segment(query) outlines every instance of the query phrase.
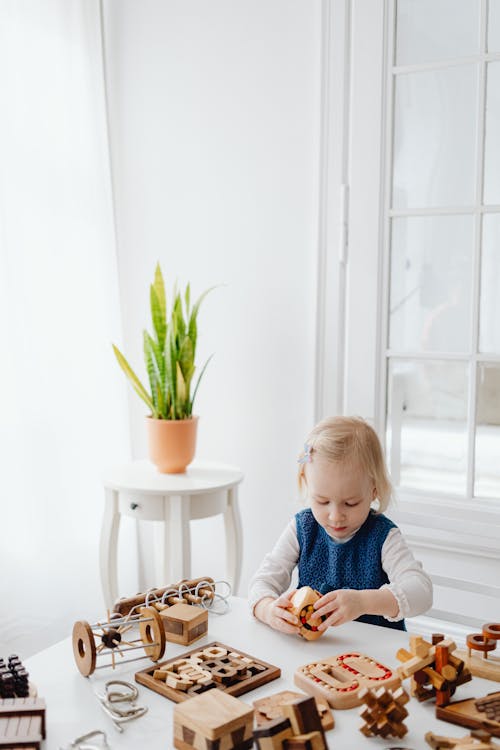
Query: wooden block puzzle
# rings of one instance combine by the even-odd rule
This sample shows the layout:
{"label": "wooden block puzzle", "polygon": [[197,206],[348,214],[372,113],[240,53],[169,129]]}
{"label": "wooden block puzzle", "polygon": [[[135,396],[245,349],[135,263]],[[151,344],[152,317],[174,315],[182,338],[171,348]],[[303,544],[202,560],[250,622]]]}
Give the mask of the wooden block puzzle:
{"label": "wooden block puzzle", "polygon": [[212,642],[200,649],[194,649],[169,660],[137,672],[134,678],[137,682],[178,703],[216,687],[232,696],[238,696],[275,679],[281,675],[281,670],[275,666],[218,642]]}
{"label": "wooden block puzzle", "polygon": [[370,657],[357,652],[352,652],[331,657],[299,667],[296,671],[294,677],[295,684],[307,693],[325,701],[334,708],[344,709],[360,705],[359,691],[364,688],[379,687],[383,686],[393,688],[399,687],[401,680],[399,676],[389,668]]}
{"label": "wooden block puzzle", "polygon": [[433,634],[431,644],[419,636],[410,636],[410,650],[400,649],[396,655],[399,661],[403,662],[398,669],[398,673],[402,680],[411,676],[410,693],[420,701],[424,701],[430,698],[436,698],[436,706],[444,706],[448,704],[457,687],[471,679],[471,675],[463,660],[457,656],[456,647],[454,642],[445,638],[442,634]]}
{"label": "wooden block puzzle", "polygon": [[498,656],[491,653],[496,650],[500,636],[500,623],[487,623],[483,625],[482,633],[472,633],[467,635],[467,650],[461,650],[456,652],[457,656],[464,660],[472,675],[495,681],[500,682],[500,652]]}
{"label": "wooden block puzzle", "polygon": [[165,631],[166,640],[183,645],[188,645],[207,634],[208,628],[208,611],[185,603],[178,603],[161,611],[160,615]]}
{"label": "wooden block puzzle", "polygon": [[254,737],[259,750],[328,750],[320,717],[316,707],[316,702],[314,698],[309,696],[304,696],[293,702],[283,704],[282,708],[285,715],[263,725],[255,730]]}
{"label": "wooden block puzzle", "polygon": [[408,712],[404,707],[409,700],[409,696],[402,686],[394,692],[384,687],[375,690],[366,688],[359,692],[359,698],[367,705],[361,709],[360,714],[365,721],[360,730],[366,737],[377,736],[402,738],[408,730],[403,720],[408,716]]}
{"label": "wooden block puzzle", "polygon": [[[257,726],[260,727],[284,716],[283,706],[288,703],[292,703],[304,697],[304,694],[293,691],[282,691],[253,702],[255,713],[255,721]],[[320,717],[322,727],[324,731],[328,731],[334,727],[334,718],[331,710],[326,701],[322,701],[315,697],[316,704],[316,708]]]}
{"label": "wooden block puzzle", "polygon": [[250,750],[253,746],[253,708],[234,697],[216,689],[212,689],[174,707],[174,747],[180,750]]}
{"label": "wooden block puzzle", "polygon": [[290,599],[292,605],[290,611],[297,616],[301,624],[299,634],[307,640],[315,640],[322,636],[324,631],[318,631],[318,624],[327,618],[323,615],[319,622],[313,625],[309,622],[314,610],[313,604],[322,597],[321,593],[307,586],[299,588]]}
{"label": "wooden block puzzle", "polygon": [[45,737],[45,700],[35,697],[9,698],[0,700],[0,748],[21,748],[39,750],[42,741]]}
{"label": "wooden block puzzle", "polygon": [[500,750],[500,744],[491,740],[491,734],[481,730],[477,730],[461,738],[440,736],[430,732],[426,733],[425,738],[428,745],[435,750]]}
{"label": "wooden block puzzle", "polygon": [[496,692],[479,699],[474,698],[460,701],[455,701],[446,706],[436,706],[436,717],[445,721],[463,726],[468,728],[487,731],[492,735],[496,737],[500,737],[500,717],[499,713],[500,699],[500,692]]}

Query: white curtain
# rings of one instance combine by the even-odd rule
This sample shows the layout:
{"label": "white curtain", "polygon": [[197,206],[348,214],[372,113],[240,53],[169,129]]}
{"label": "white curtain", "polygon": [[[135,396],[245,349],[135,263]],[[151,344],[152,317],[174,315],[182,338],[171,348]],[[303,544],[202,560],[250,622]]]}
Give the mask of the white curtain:
{"label": "white curtain", "polygon": [[111,340],[120,341],[118,285],[102,57],[99,0],[0,0],[0,333],[1,349],[0,392],[0,645],[16,646],[25,656],[69,634],[74,619],[89,619],[103,609],[98,572],[98,545],[102,503],[101,471],[104,465],[128,456],[128,432],[124,382],[112,357]]}

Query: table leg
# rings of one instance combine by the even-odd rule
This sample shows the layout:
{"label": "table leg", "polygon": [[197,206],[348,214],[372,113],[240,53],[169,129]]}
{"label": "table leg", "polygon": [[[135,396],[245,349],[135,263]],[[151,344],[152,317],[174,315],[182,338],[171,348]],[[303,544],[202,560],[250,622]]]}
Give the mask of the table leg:
{"label": "table leg", "polygon": [[117,562],[117,545],[120,517],[118,510],[118,491],[107,488],[105,490],[105,507],[102,521],[100,541],[100,569],[101,583],[104,601],[107,608],[112,608],[118,597]]}
{"label": "table leg", "polygon": [[190,520],[190,497],[187,495],[170,496],[170,520],[169,539],[165,538],[164,559],[164,563],[166,567],[169,557],[168,553],[170,550],[170,571],[172,579],[169,583],[175,583],[183,579],[191,579],[191,555],[190,532],[189,522]]}
{"label": "table leg", "polygon": [[227,506],[224,515],[226,543],[226,560],[228,572],[228,578],[232,588],[232,594],[236,596],[238,594],[238,590],[241,572],[243,545],[241,521],[238,504],[238,490],[236,485],[228,490]]}

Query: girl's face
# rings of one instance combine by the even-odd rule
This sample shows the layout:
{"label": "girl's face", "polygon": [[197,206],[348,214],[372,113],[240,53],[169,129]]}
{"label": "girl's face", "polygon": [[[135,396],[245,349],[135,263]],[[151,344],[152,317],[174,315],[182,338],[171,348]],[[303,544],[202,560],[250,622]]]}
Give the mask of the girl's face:
{"label": "girl's face", "polygon": [[363,473],[358,465],[347,462],[330,462],[314,455],[312,462],[305,464],[305,479],[311,510],[316,520],[333,539],[342,539],[351,536],[364,522],[368,516],[372,502],[376,497],[376,489],[370,477]]}

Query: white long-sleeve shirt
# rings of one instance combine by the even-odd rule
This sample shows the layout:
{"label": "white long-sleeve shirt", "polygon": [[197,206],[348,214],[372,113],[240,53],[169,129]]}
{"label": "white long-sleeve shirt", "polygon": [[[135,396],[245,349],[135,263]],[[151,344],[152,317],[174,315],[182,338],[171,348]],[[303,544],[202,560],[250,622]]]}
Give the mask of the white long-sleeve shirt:
{"label": "white long-sleeve shirt", "polygon": [[[396,599],[400,610],[395,618],[385,617],[389,621],[396,621],[423,613],[429,609],[432,604],[432,582],[419,561],[415,559],[398,527],[390,530],[381,549],[382,567],[390,581],[382,587],[389,589]],[[249,588],[249,604],[253,613],[256,604],[264,597],[277,598],[289,588],[293,571],[297,564],[301,553],[297,536],[295,517],[287,525],[270,553],[266,554],[259,568],[251,580]]]}

